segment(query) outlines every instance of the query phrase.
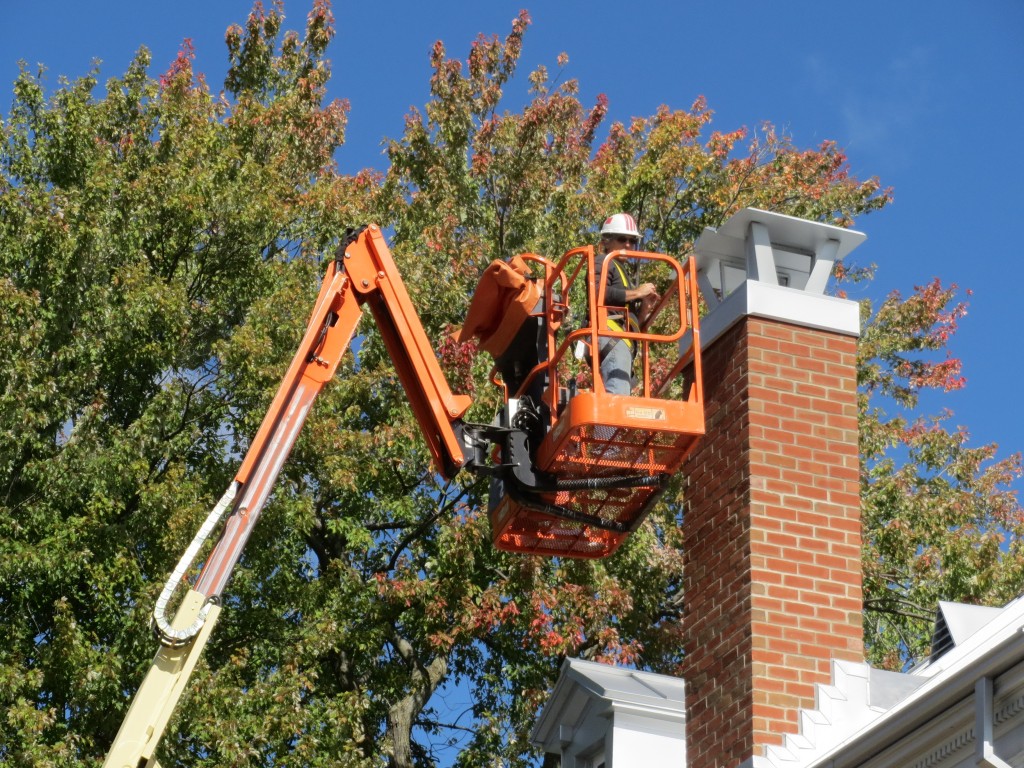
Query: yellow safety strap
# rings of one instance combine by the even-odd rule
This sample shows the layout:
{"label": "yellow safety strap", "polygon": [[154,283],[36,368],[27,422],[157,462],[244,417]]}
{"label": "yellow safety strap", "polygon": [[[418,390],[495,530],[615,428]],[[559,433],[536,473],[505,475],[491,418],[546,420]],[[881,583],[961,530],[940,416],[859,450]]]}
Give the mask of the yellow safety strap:
{"label": "yellow safety strap", "polygon": [[[629,312],[628,304],[624,308],[628,326],[631,331],[639,331],[639,324],[632,312]],[[625,288],[629,286],[629,282],[621,264],[617,261],[613,261],[614,266],[618,271],[624,287]],[[608,317],[607,325],[611,329],[623,333],[625,329],[620,321]],[[634,341],[630,339],[625,340],[630,350],[634,345]]]}

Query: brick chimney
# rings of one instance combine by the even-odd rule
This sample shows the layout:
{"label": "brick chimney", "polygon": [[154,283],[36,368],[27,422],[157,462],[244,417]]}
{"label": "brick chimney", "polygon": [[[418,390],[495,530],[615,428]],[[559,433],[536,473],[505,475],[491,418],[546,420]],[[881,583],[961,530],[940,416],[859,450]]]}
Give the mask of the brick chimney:
{"label": "brick chimney", "polygon": [[702,290],[713,307],[701,325],[707,436],[685,466],[685,655],[687,765],[691,768],[757,768],[767,747],[798,731],[798,709],[814,707],[814,684],[830,682],[832,659],[863,661],[861,551],[855,358],[859,319],[857,303],[823,295],[833,262],[864,241],[861,233],[746,208],[717,230],[707,230],[696,245]]}

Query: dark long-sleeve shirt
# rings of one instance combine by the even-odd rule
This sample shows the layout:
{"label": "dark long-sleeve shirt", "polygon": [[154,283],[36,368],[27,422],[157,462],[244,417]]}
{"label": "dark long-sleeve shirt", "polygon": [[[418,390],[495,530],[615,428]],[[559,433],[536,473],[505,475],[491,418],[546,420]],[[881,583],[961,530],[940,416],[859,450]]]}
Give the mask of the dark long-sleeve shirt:
{"label": "dark long-sleeve shirt", "polygon": [[[626,290],[634,287],[629,279],[622,261],[614,260],[612,264],[607,265],[608,255],[598,256],[596,263],[598,286],[602,280],[607,280],[607,286],[605,290],[605,297],[606,305],[610,307],[620,307],[627,308]],[[641,303],[639,299],[628,303],[628,310],[634,317],[639,313]],[[606,270],[606,265],[610,267]]]}

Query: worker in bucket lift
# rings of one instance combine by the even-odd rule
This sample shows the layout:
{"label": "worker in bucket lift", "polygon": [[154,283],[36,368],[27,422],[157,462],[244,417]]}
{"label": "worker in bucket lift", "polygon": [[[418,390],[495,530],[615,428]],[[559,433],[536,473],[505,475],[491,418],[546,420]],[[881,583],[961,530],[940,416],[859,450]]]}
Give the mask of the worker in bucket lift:
{"label": "worker in bucket lift", "polygon": [[[633,216],[627,213],[616,213],[605,219],[600,232],[601,236],[596,259],[597,285],[606,280],[605,301],[609,308],[607,328],[617,331],[637,331],[660,297],[654,284],[649,282],[634,286],[627,274],[622,259],[608,259],[609,254],[622,249],[637,250],[640,240],[640,234]],[[601,338],[599,354],[600,374],[608,394],[630,395],[632,388],[632,364],[636,343],[626,338]]]}

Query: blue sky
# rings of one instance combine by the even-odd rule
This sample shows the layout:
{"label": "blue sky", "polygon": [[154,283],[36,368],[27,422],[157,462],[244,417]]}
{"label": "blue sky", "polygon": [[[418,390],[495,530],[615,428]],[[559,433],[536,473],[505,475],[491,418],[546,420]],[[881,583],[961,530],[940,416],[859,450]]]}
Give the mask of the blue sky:
{"label": "blue sky", "polygon": [[[968,427],[974,443],[998,442],[1003,454],[1024,449],[1024,410],[1015,401],[1024,372],[1018,328],[1024,162],[1018,136],[1024,120],[1024,1],[980,0],[970,3],[937,3],[924,0],[849,3],[662,0],[626,3],[537,0],[466,0],[338,2],[334,6],[339,32],[330,52],[334,70],[330,96],[348,98],[352,106],[347,144],[338,155],[345,171],[385,166],[380,141],[401,134],[404,113],[428,97],[429,51],[435,40],[443,39],[450,54],[463,57],[477,33],[506,35],[519,8],[526,7],[534,20],[524,45],[521,74],[541,63],[554,70],[559,52],[570,55],[566,76],[579,79],[584,104],[607,93],[612,120],[652,114],[661,104],[684,109],[702,94],[716,114],[714,127],[726,130],[769,122],[791,133],[799,147],[834,139],[847,150],[855,176],[877,176],[896,191],[892,207],[856,222],[869,240],[852,255],[855,262],[878,264],[877,280],[863,294],[877,299],[894,288],[906,293],[936,276],[972,291],[970,310],[951,346],[962,360],[969,385],[962,392],[927,398],[923,410],[953,409],[953,423]],[[51,86],[61,74],[76,78],[101,59],[101,79],[123,72],[134,51],[144,43],[153,53],[153,72],[165,70],[185,37],[193,39],[199,68],[216,87],[225,70],[224,30],[231,23],[245,21],[249,0],[178,0],[172,3],[0,0],[0,81],[4,83],[3,112],[7,111],[18,59],[46,65]],[[287,0],[288,27],[301,29],[309,3]],[[524,96],[524,76],[506,90],[516,99]]]}
{"label": "blue sky", "polygon": [[[381,139],[400,135],[406,111],[428,97],[429,50],[441,38],[451,55],[463,57],[477,33],[505,35],[521,7],[534,18],[524,44],[521,75],[541,63],[554,70],[560,51],[570,56],[565,75],[579,80],[585,105],[607,93],[612,120],[651,115],[661,104],[684,109],[702,94],[716,114],[714,126],[725,131],[769,121],[808,148],[831,138],[847,150],[855,176],[876,176],[895,191],[895,204],[856,223],[869,237],[852,259],[878,265],[877,279],[862,295],[877,299],[896,288],[905,294],[936,276],[973,291],[969,312],[951,346],[963,362],[968,385],[962,392],[927,398],[922,410],[953,409],[953,423],[968,427],[974,444],[998,442],[1001,454],[1024,450],[1024,409],[1016,402],[1024,374],[1020,331],[1024,156],[1019,137],[1024,121],[1024,0],[980,0],[939,3],[928,0],[864,0],[858,3],[658,0],[621,3],[560,0],[380,0],[354,3],[335,0],[339,33],[330,50],[334,71],[330,96],[351,100],[348,140],[338,155],[344,171],[384,166]],[[100,58],[100,80],[122,73],[140,44],[153,51],[153,73],[165,70],[185,38],[193,40],[199,69],[215,87],[225,73],[224,29],[248,16],[250,0],[176,0],[172,2],[0,0],[0,112],[7,113],[18,60],[46,65],[51,87],[60,75],[81,76]],[[309,1],[287,0],[288,27],[302,29]],[[507,91],[522,99],[524,76]]]}

